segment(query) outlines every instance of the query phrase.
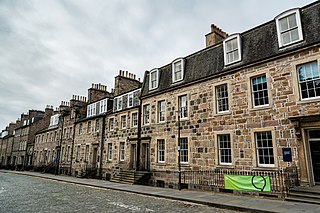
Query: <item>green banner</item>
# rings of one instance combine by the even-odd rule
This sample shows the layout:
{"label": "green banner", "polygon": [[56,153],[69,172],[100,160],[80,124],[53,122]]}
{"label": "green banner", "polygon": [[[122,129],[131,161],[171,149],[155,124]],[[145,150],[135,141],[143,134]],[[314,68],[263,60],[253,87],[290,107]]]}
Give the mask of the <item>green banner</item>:
{"label": "green banner", "polygon": [[269,176],[248,176],[234,175],[230,175],[224,174],[224,179],[225,189],[238,190],[243,191],[262,192],[271,192],[270,180]]}

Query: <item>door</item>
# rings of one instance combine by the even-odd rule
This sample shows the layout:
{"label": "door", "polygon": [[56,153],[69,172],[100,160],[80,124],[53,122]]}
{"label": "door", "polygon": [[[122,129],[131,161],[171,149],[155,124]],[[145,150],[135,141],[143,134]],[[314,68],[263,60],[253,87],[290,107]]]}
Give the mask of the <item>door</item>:
{"label": "door", "polygon": [[136,170],[137,154],[137,148],[136,144],[131,144],[131,148],[130,163],[130,168],[134,170]]}
{"label": "door", "polygon": [[318,184],[320,184],[320,130],[310,130],[309,133],[309,141],[311,154],[312,162],[313,173],[314,177],[314,181]]}
{"label": "door", "polygon": [[93,149],[92,163],[92,167],[95,167],[93,168],[97,167],[96,163],[97,165],[97,154],[98,148],[96,147],[94,148]]}
{"label": "door", "polygon": [[141,158],[141,164],[142,170],[147,171],[149,170],[149,143],[142,143]]}

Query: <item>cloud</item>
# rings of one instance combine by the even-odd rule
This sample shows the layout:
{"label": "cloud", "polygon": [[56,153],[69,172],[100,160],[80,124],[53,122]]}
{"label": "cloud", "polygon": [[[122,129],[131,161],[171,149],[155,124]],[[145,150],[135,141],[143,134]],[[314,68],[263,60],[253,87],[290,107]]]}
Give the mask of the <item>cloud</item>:
{"label": "cloud", "polygon": [[188,55],[203,48],[205,43],[204,35],[210,31],[210,26],[213,22],[228,33],[237,32],[242,32],[272,19],[281,12],[290,8],[306,5],[312,1],[285,0],[281,1],[244,0],[240,1],[222,0],[201,0],[197,1],[187,0],[168,0],[158,1],[138,0],[134,1],[124,0],[97,0],[93,1],[85,0],[33,0],[29,1],[19,0],[14,1],[4,0],[0,2],[0,68],[1,72],[0,85],[0,128],[5,127],[9,122],[14,121],[23,113],[31,109],[43,110],[46,105],[58,106],[61,100],[69,100],[73,94],[87,95],[87,90],[93,82],[107,84],[109,89],[113,86],[113,76],[117,75],[119,69],[128,70],[135,73],[142,78],[145,70],[149,70],[172,62],[175,58]]}

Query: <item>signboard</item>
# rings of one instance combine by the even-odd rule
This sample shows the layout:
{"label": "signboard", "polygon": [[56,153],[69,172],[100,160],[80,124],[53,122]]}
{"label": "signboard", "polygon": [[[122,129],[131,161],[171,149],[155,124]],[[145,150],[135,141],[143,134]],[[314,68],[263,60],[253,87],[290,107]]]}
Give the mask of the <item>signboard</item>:
{"label": "signboard", "polygon": [[251,176],[231,175],[226,175],[228,174],[224,175],[224,179],[225,189],[238,190],[242,191],[255,192],[271,192],[270,180],[269,176]]}
{"label": "signboard", "polygon": [[283,151],[283,161],[288,162],[292,162],[292,157],[291,148],[284,148],[282,149]]}

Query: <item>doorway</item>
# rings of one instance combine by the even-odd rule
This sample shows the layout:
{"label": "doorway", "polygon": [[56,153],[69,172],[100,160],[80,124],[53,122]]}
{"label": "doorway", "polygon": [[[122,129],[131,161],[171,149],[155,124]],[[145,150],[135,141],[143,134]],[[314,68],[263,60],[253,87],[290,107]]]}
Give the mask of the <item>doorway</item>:
{"label": "doorway", "polygon": [[130,162],[129,167],[130,165],[130,169],[134,170],[138,169],[136,168],[137,158],[137,145],[135,144],[131,144],[131,149]]}
{"label": "doorway", "polygon": [[314,180],[316,184],[320,184],[320,129],[318,130],[309,130],[309,141],[311,157],[312,161],[312,165]]}
{"label": "doorway", "polygon": [[143,171],[149,171],[149,164],[150,166],[149,157],[149,143],[142,143],[141,156],[141,167]]}
{"label": "doorway", "polygon": [[93,150],[92,165],[93,168],[96,168],[97,166],[97,154],[98,148],[96,147],[94,147]]}

